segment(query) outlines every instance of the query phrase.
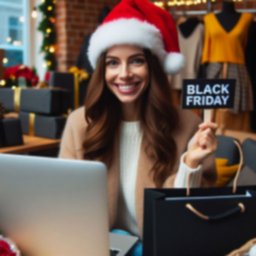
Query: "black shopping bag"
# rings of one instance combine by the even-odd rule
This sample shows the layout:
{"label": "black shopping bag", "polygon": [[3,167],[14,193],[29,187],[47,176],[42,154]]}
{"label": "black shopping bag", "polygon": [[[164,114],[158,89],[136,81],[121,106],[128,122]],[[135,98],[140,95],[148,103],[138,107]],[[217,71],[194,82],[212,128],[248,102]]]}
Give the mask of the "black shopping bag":
{"label": "black shopping bag", "polygon": [[243,163],[243,155],[239,142],[233,141],[238,147],[240,154],[240,162],[239,169],[234,180],[233,187],[214,188],[156,189],[145,189],[144,198],[144,219],[143,242],[143,256],[223,256],[238,248],[251,239],[256,237],[256,186],[243,186],[237,187],[237,182]]}
{"label": "black shopping bag", "polygon": [[143,237],[144,241],[144,256],[193,256],[223,256],[240,246],[250,239],[256,237],[256,186],[248,186],[246,187],[238,187],[236,193],[232,193],[232,188],[207,188],[191,189],[190,196],[186,196],[186,189],[145,189],[144,224],[144,233]]}

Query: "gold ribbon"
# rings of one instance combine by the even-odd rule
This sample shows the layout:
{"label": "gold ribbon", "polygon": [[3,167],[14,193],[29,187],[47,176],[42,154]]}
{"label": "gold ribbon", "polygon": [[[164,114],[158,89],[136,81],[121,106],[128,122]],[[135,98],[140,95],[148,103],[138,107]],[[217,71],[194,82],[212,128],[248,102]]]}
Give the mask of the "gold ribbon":
{"label": "gold ribbon", "polygon": [[85,71],[74,66],[69,69],[69,72],[73,73],[74,77],[74,108],[78,108],[80,104],[79,103],[80,83],[83,81],[88,79],[89,78],[89,74]]}
{"label": "gold ribbon", "polygon": [[29,113],[29,134],[30,136],[34,136],[35,134],[35,119],[36,117],[35,113]]}
{"label": "gold ribbon", "polygon": [[14,110],[15,112],[19,112],[20,108],[20,102],[21,88],[19,87],[12,87],[12,89],[14,92]]}
{"label": "gold ribbon", "polygon": [[79,106],[79,89],[80,85],[79,87],[80,84],[79,79],[79,75],[78,73],[74,73],[74,108],[78,108]]}

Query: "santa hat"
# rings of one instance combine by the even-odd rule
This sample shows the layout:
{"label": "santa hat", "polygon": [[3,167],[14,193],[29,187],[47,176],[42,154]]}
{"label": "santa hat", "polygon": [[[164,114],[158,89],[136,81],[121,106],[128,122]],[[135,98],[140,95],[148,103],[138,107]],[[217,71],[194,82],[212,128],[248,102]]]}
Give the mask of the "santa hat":
{"label": "santa hat", "polygon": [[126,44],[136,45],[150,50],[159,58],[166,72],[172,74],[177,72],[184,66],[184,59],[179,49],[177,32],[174,20],[168,12],[156,6],[147,0],[122,0],[108,15],[92,35],[90,41],[88,49],[88,57],[93,68],[95,68],[98,59],[101,54],[109,48],[115,45]]}

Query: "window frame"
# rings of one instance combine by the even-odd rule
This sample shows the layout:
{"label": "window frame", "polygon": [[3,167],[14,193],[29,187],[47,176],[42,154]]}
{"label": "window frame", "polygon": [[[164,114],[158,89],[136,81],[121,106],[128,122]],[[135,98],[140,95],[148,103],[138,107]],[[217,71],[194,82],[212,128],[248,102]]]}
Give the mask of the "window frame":
{"label": "window frame", "polygon": [[[0,49],[7,50],[21,51],[23,55],[23,62],[22,64],[26,65],[30,65],[31,63],[30,59],[31,59],[30,53],[29,48],[30,50],[31,34],[29,33],[31,24],[30,9],[30,0],[22,0],[20,4],[14,3],[16,4],[9,2],[11,1],[6,0],[6,3],[5,3],[1,1],[0,4],[1,6],[6,7],[21,8],[22,10],[20,17],[16,17],[18,18],[23,17],[23,21],[24,20],[21,24],[21,40],[22,44],[20,46],[1,43],[0,44]],[[6,33],[9,34],[9,30],[10,28],[9,23],[9,19],[12,16],[9,16],[6,21],[8,25]]]}

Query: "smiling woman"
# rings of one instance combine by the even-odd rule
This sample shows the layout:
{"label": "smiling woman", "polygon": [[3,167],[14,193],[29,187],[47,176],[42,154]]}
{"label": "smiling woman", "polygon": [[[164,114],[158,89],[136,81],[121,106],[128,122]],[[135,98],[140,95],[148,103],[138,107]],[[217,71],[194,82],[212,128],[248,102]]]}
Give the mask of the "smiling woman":
{"label": "smiling woman", "polygon": [[107,86],[118,99],[122,104],[122,116],[123,120],[130,121],[138,120],[139,116],[136,110],[139,109],[137,105],[140,101],[143,93],[146,89],[148,85],[149,81],[149,73],[148,66],[144,52],[142,48],[136,46],[126,45],[119,46],[114,46],[109,49],[106,54],[106,67],[105,78]]}
{"label": "smiling woman", "polygon": [[[140,237],[142,233],[143,213],[143,200],[144,188],[153,187],[185,187],[189,179],[190,186],[210,186],[214,184],[216,176],[212,154],[216,148],[216,139],[214,133],[217,126],[212,122],[200,124],[200,119],[191,112],[177,109],[172,101],[171,88],[168,82],[167,73],[175,73],[181,68],[183,59],[179,51],[176,29],[175,24],[169,13],[157,7],[147,0],[122,0],[110,13],[92,35],[88,50],[88,55],[92,65],[95,69],[89,84],[85,102],[85,106],[75,111],[69,116],[63,136],[59,156],[65,158],[100,160],[108,166],[108,184],[110,228],[124,229]],[[131,255],[141,255],[141,245]]]}

